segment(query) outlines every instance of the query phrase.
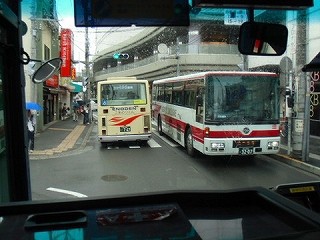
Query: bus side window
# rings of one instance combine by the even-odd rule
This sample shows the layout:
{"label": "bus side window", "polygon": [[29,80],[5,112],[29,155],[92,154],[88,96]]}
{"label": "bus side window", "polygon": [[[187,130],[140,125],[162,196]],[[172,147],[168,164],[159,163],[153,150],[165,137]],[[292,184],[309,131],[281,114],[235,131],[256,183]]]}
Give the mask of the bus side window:
{"label": "bus side window", "polygon": [[164,101],[164,89],[162,85],[160,85],[158,89],[157,100],[160,101]]}
{"label": "bus side window", "polygon": [[172,101],[172,84],[165,84],[165,89],[164,93],[165,95],[164,102],[169,103],[173,102]]}
{"label": "bus side window", "polygon": [[184,106],[188,107],[189,108],[194,108],[195,110],[195,92],[193,91],[185,91],[184,94]]}
{"label": "bus side window", "polygon": [[190,91],[185,91],[184,94],[184,106],[189,107],[189,103]]}
{"label": "bus side window", "polygon": [[202,124],[203,120],[203,105],[204,93],[203,95],[204,90],[203,88],[199,88],[197,92],[196,101],[196,120],[197,122],[201,122]]}
{"label": "bus side window", "polygon": [[172,103],[178,105],[182,105],[183,103],[183,92],[181,91],[173,91],[172,96]]}

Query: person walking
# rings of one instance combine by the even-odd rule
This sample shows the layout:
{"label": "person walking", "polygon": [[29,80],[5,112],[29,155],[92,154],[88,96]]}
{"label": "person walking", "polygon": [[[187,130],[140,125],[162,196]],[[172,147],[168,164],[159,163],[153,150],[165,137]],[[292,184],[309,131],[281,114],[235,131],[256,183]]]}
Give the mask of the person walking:
{"label": "person walking", "polygon": [[61,114],[62,120],[65,120],[67,116],[67,110],[66,103],[64,103],[62,109],[61,110]]}
{"label": "person walking", "polygon": [[73,100],[73,121],[78,121],[79,107],[79,105],[76,100]]}
{"label": "person walking", "polygon": [[85,105],[84,104],[83,111],[83,117],[84,115],[83,120],[83,124],[89,124],[89,104]]}
{"label": "person walking", "polygon": [[32,110],[27,110],[27,120],[28,138],[28,149],[31,154],[34,150],[34,139],[35,133],[36,119],[34,115],[31,111]]}

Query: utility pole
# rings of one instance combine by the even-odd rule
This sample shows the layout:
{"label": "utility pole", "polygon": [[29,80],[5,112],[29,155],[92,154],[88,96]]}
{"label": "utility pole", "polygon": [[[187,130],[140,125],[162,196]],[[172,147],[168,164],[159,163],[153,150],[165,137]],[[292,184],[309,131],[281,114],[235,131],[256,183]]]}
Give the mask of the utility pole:
{"label": "utility pole", "polygon": [[90,75],[89,58],[89,42],[88,31],[88,27],[86,27],[85,30],[85,72],[87,79],[88,77],[87,92],[87,99],[90,99]]}
{"label": "utility pole", "polygon": [[296,104],[297,118],[293,121],[294,126],[303,125],[303,130],[299,131],[292,131],[292,146],[293,154],[297,156],[302,158],[302,161],[307,162],[309,153],[309,139],[310,109],[310,100],[309,83],[305,73],[301,71],[301,67],[306,63],[306,47],[304,43],[306,42],[307,34],[306,28],[307,22],[307,17],[306,10],[297,13],[297,20],[299,24],[296,35],[296,57],[297,75],[300,83],[300,87],[298,93],[298,99],[303,99],[303,101],[298,101]]}
{"label": "utility pole", "polygon": [[177,66],[177,70],[176,75],[179,76],[180,76],[180,62],[179,64],[180,59],[179,61],[180,55],[179,57],[180,53],[179,38],[180,37],[177,37],[176,42],[176,52]]}
{"label": "utility pole", "polygon": [[85,100],[88,100],[89,106],[89,122],[91,122],[92,117],[91,100],[90,102],[91,94],[91,81],[89,61],[89,40],[88,31],[88,27],[86,27],[85,30],[85,72],[88,83],[87,81],[86,93],[87,92]]}

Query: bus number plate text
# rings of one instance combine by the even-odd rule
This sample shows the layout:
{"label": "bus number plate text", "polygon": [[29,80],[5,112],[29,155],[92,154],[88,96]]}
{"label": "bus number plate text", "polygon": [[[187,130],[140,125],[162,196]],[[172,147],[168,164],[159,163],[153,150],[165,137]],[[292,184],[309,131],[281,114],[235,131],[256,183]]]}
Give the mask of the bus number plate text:
{"label": "bus number plate text", "polygon": [[239,148],[239,155],[252,155],[253,153],[253,148]]}
{"label": "bus number plate text", "polygon": [[131,127],[129,126],[123,126],[125,127],[120,127],[120,132],[131,132]]}

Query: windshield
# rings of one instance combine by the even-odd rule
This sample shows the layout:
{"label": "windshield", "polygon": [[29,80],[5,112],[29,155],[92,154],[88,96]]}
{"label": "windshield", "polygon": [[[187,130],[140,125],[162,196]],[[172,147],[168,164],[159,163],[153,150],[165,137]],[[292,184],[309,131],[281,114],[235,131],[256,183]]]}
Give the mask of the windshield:
{"label": "windshield", "polygon": [[101,85],[100,99],[100,105],[103,106],[110,106],[140,104],[147,104],[146,89],[145,84],[118,84],[114,83],[116,84],[105,84]]}
{"label": "windshield", "polygon": [[207,83],[205,103],[205,120],[209,123],[235,123],[242,124],[246,122],[255,123],[277,123],[280,117],[279,110],[279,84],[278,77],[274,76],[270,76],[258,75],[254,76],[250,75],[245,75],[243,76],[209,76],[207,79]]}
{"label": "windshield", "polygon": [[[198,8],[189,7],[190,24],[145,26],[136,24],[121,26],[74,26],[74,0],[22,0],[22,18],[29,29],[23,37],[23,49],[30,57],[30,61],[24,68],[26,102],[36,102],[40,108],[30,109],[36,121],[28,126],[34,131],[27,143],[29,157],[28,162],[32,200],[39,200],[105,196],[117,196],[187,190],[226,190],[260,186],[269,188],[280,184],[318,180],[318,172],[291,166],[288,159],[294,159],[300,163],[319,167],[320,108],[319,97],[320,92],[319,73],[303,72],[303,67],[312,61],[320,50],[320,1],[314,1],[315,7],[296,10],[259,9],[252,12],[242,8],[217,8],[203,5]],[[244,49],[257,55],[247,55],[240,53],[238,46],[241,25],[251,19],[255,22],[281,24],[287,28],[288,38],[284,41],[280,35],[272,34],[271,44],[261,44],[263,31]],[[62,60],[61,70],[41,84],[32,82],[33,73],[45,62],[59,56]],[[286,51],[280,55],[273,54],[277,48],[277,38],[286,44]],[[129,79],[126,83],[108,83],[107,78],[125,77]],[[148,81],[149,85],[132,82],[129,78]],[[80,24],[88,24],[88,19],[79,19]],[[97,85],[105,79],[100,89]],[[90,99],[98,100],[96,106]],[[242,44],[250,43],[245,39]]]}

